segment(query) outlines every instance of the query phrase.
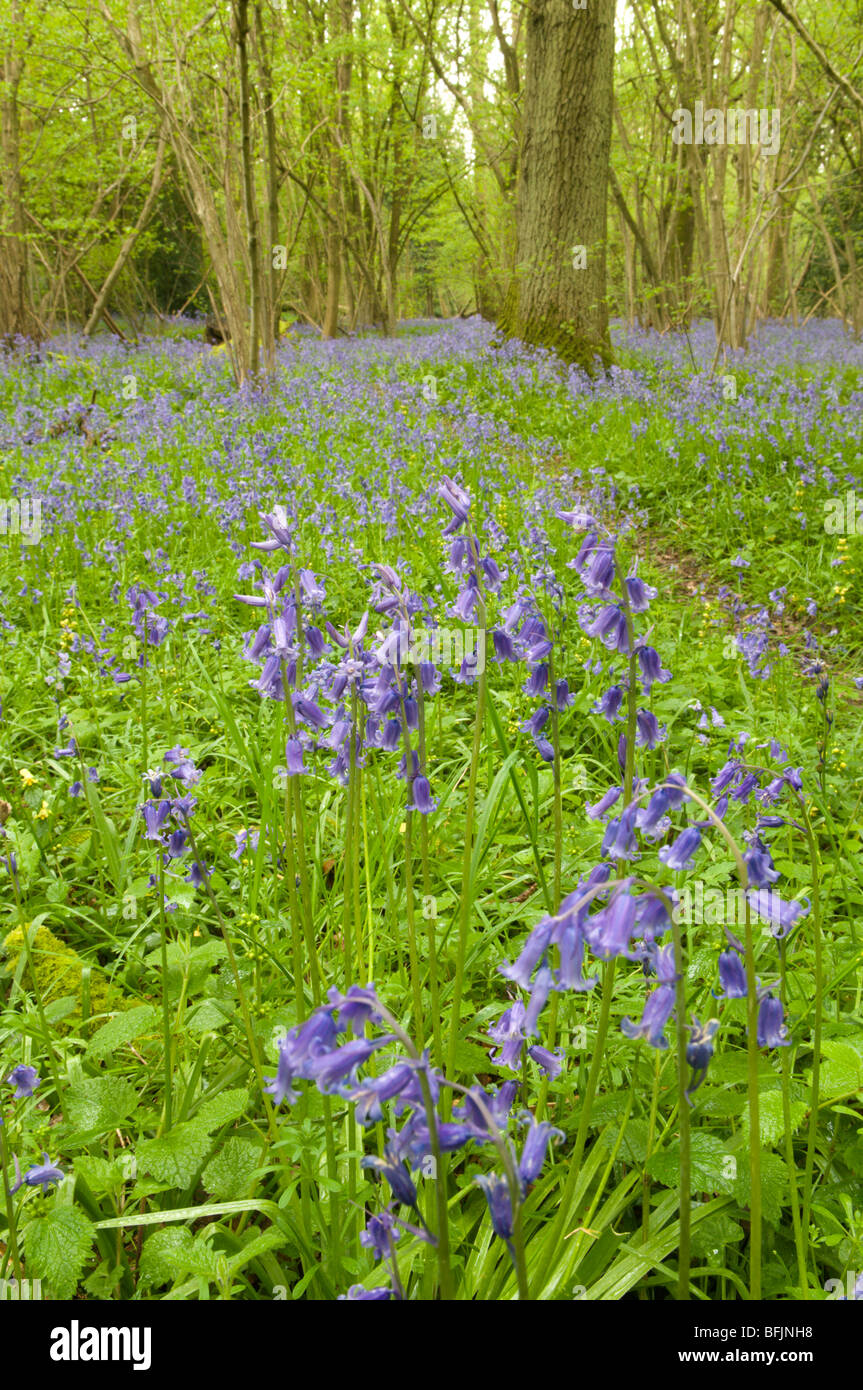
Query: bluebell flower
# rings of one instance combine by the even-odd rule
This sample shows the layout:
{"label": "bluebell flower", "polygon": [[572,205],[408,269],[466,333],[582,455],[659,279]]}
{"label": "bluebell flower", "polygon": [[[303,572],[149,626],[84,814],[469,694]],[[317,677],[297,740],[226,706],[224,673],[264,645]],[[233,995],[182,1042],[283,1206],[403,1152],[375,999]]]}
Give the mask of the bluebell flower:
{"label": "bluebell flower", "polygon": [[526,1113],[524,1120],[529,1126],[518,1165],[518,1172],[523,1192],[526,1193],[540,1175],[545,1159],[549,1143],[555,1138],[564,1139],[564,1132],[547,1121],[538,1121],[534,1115]]}
{"label": "bluebell flower", "polygon": [[431,813],[437,808],[437,801],[432,797],[429,783],[426,777],[421,775],[414,778],[412,786],[413,798],[412,802],[408,809],[412,810],[424,815]]}
{"label": "bluebell flower", "polygon": [[685,871],[694,868],[694,856],[701,844],[701,829],[696,825],[690,825],[680,833],[671,845],[660,848],[659,853],[659,858],[671,871]]}
{"label": "bluebell flower", "polygon": [[637,901],[625,888],[621,887],[615,894],[610,903],[592,916],[587,922],[586,935],[594,955],[605,960],[628,954],[636,919]]}
{"label": "bluebell flower", "polygon": [[500,973],[526,990],[530,988],[533,972],[546,952],[555,927],[555,918],[545,918],[531,930],[518,957],[512,965],[506,963],[498,968]]}
{"label": "bluebell flower", "polygon": [[532,1037],[537,1035],[537,1022],[552,989],[554,978],[551,970],[547,965],[543,965],[537,973],[532,987],[529,1004],[525,1015],[523,1027],[526,1037]]}
{"label": "bluebell flower", "polygon": [[365,1155],[360,1164],[361,1168],[373,1170],[388,1182],[395,1199],[404,1205],[416,1209],[418,1204],[418,1194],[414,1183],[400,1155],[396,1153],[391,1143],[388,1143],[383,1156],[375,1155]]}
{"label": "bluebell flower", "polygon": [[687,1098],[699,1087],[705,1078],[710,1061],[713,1055],[713,1040],[720,1026],[718,1019],[711,1019],[702,1025],[695,1017],[690,1028],[690,1040],[686,1049],[686,1061],[692,1069],[691,1083],[686,1092]]}
{"label": "bluebell flower", "polygon": [[359,1123],[365,1126],[383,1120],[383,1104],[401,1094],[414,1078],[414,1069],[408,1062],[399,1062],[377,1077],[365,1077],[351,1087],[346,1087],[342,1093],[353,1103]]}
{"label": "bluebell flower", "polygon": [[636,716],[636,746],[646,747],[650,750],[654,749],[665,737],[665,728],[660,726],[654,714],[650,710],[638,709]]}
{"label": "bluebell flower", "polygon": [[12,1085],[16,1088],[13,1095],[14,1099],[31,1097],[40,1084],[40,1079],[35,1068],[23,1063],[17,1065],[7,1078],[7,1084]]}
{"label": "bluebell flower", "polygon": [[303,760],[303,747],[300,738],[293,736],[287,739],[285,756],[286,762],[285,771],[289,777],[305,774],[306,770]]}
{"label": "bluebell flower", "polygon": [[364,1230],[360,1235],[360,1243],[363,1247],[371,1250],[376,1259],[388,1259],[391,1254],[391,1244],[399,1239],[400,1233],[394,1217],[387,1207],[370,1217]]}
{"label": "bluebell flower", "polygon": [[382,1022],[381,1005],[372,982],[365,987],[351,985],[346,993],[342,994],[333,986],[328,992],[328,1008],[325,1012],[338,1011],[338,1031],[345,1031],[349,1026],[357,1036],[367,1023],[378,1023]]}
{"label": "bluebell flower", "polygon": [[809,906],[792,900],[788,901],[784,900],[774,890],[761,888],[756,890],[748,890],[746,896],[752,910],[761,918],[770,924],[773,935],[778,939],[786,937],[793,928],[799,916],[808,914]]}
{"label": "bluebell flower", "polygon": [[616,803],[622,794],[623,786],[612,786],[603,796],[600,801],[592,805],[586,804],[585,811],[590,819],[601,819]]}
{"label": "bluebell flower", "polygon": [[767,1048],[789,1045],[791,1040],[786,1026],[783,1020],[783,1008],[781,1000],[768,991],[761,997],[757,1023],[757,1038],[758,1046]]}
{"label": "bluebell flower", "polygon": [[769,849],[756,836],[750,842],[743,856],[747,869],[748,881],[752,888],[766,888],[772,883],[778,880],[780,876],[779,872],[775,870]]}
{"label": "bluebell flower", "polygon": [[63,1181],[64,1175],[59,1167],[52,1165],[47,1152],[43,1152],[43,1160],[42,1164],[31,1166],[22,1178],[17,1157],[13,1156],[16,1178],[16,1182],[9,1190],[11,1195],[17,1192],[23,1184],[32,1187],[38,1186],[42,1188],[43,1196],[47,1194],[48,1186]]}
{"label": "bluebell flower", "polygon": [[637,803],[631,803],[617,819],[609,821],[603,838],[601,850],[602,855],[617,860],[625,860],[639,858],[638,847],[634,832],[634,828],[638,811]]}
{"label": "bluebell flower", "polygon": [[654,587],[647,585],[635,575],[626,578],[625,582],[630,608],[633,613],[641,613],[647,611],[650,603],[657,595],[657,591]]}
{"label": "bluebell flower", "polygon": [[648,694],[655,682],[664,683],[672,679],[672,673],[662,668],[658,653],[651,647],[642,645],[637,648],[637,659],[641,672],[644,689]]}
{"label": "bluebell flower", "polygon": [[601,607],[594,616],[585,614],[582,624],[587,636],[598,637],[606,648],[618,651],[625,655],[629,655],[629,644],[628,629],[625,614],[615,605],[611,604]]}
{"label": "bluebell flower", "polygon": [[492,1040],[500,1045],[500,1049],[496,1054],[492,1053],[491,1060],[499,1065],[506,1066],[517,1071],[520,1066],[522,1045],[526,1038],[524,1027],[526,1012],[524,1004],[517,1000],[510,1008],[505,1011],[498,1023],[488,1029],[488,1035]]}
{"label": "bluebell flower", "polygon": [[160,802],[148,801],[139,807],[145,824],[147,840],[161,841],[161,831],[171,812],[171,802],[166,800]]}
{"label": "bluebell flower", "polygon": [[305,1061],[303,1073],[306,1078],[314,1080],[318,1088],[324,1095],[334,1090],[339,1082],[344,1081],[379,1048],[394,1041],[394,1034],[380,1038],[371,1040],[359,1038],[353,1040],[325,1053],[309,1056]]}
{"label": "bluebell flower", "polygon": [[669,1047],[663,1031],[674,1008],[675,1000],[675,991],[672,985],[663,984],[651,992],[646,1002],[641,1021],[634,1025],[628,1017],[621,1019],[621,1030],[629,1039],[644,1039],[657,1049],[663,1050]]}
{"label": "bluebell flower", "polygon": [[552,1080],[556,1079],[562,1068],[562,1049],[557,1049],[553,1052],[537,1043],[528,1047],[528,1055],[538,1066],[543,1074]]}
{"label": "bluebell flower", "polygon": [[613,723],[619,718],[623,718],[621,712],[623,693],[620,685],[613,685],[603,695],[593,706],[593,712],[602,714],[608,722]]}
{"label": "bluebell flower", "polygon": [[720,954],[718,963],[720,983],[722,991],[717,997],[730,999],[747,997],[747,982],[744,964],[737,953],[732,951],[725,951]]}
{"label": "bluebell flower", "polygon": [[505,1177],[495,1174],[479,1176],[474,1180],[483,1190],[487,1203],[494,1233],[508,1244],[511,1240],[513,1232],[513,1213],[508,1183]]}
{"label": "bluebell flower", "polygon": [[354,1284],[349,1287],[347,1294],[338,1296],[337,1301],[391,1301],[394,1297],[393,1289],[381,1287],[368,1290],[361,1284]]}

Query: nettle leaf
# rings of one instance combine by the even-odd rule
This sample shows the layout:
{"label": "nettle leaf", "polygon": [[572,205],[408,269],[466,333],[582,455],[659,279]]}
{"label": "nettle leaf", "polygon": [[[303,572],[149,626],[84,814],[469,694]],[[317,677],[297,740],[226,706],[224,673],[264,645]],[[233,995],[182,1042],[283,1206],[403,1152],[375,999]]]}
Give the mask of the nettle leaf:
{"label": "nettle leaf", "polygon": [[850,1095],[863,1087],[863,1058],[853,1045],[847,1042],[829,1038],[822,1043],[822,1051],[827,1060],[821,1064],[819,1083],[822,1102]]}
{"label": "nettle leaf", "polygon": [[253,1173],[259,1164],[261,1156],[261,1146],[259,1142],[246,1138],[233,1136],[228,1138],[220,1150],[206,1166],[201,1177],[205,1190],[218,1200],[233,1200],[241,1198],[247,1190]]}
{"label": "nettle leaf", "polygon": [[88,1057],[97,1060],[107,1058],[120,1046],[137,1038],[150,1031],[156,1024],[157,1016],[155,1008],[149,1005],[144,1005],[117,1014],[100,1027],[90,1040],[86,1050]]}
{"label": "nettle leaf", "polygon": [[123,1180],[123,1172],[119,1162],[109,1160],[101,1156],[81,1154],[74,1158],[74,1171],[76,1176],[80,1176],[94,1195],[99,1195],[109,1192]]}
{"label": "nettle leaf", "polygon": [[69,1087],[65,1097],[64,1117],[70,1129],[81,1133],[96,1134],[117,1128],[138,1107],[138,1094],[133,1085],[121,1077],[111,1076],[101,1076],[84,1079]]}
{"label": "nettle leaf", "polygon": [[218,1258],[210,1245],[201,1237],[194,1237],[187,1227],[170,1226],[150,1234],[143,1247],[139,1269],[140,1281],[145,1287],[173,1283],[188,1272],[212,1280],[215,1276]]}
{"label": "nettle leaf", "polygon": [[744,1236],[743,1228],[723,1212],[710,1217],[695,1227],[692,1237],[692,1253],[699,1258],[718,1256],[723,1246],[741,1241]]}
{"label": "nettle leaf", "polygon": [[228,1000],[214,1000],[206,999],[189,1011],[184,1021],[184,1026],[188,1031],[199,1033],[214,1031],[229,1021],[233,1015],[234,1009],[233,1003]]}
{"label": "nettle leaf", "polygon": [[46,1215],[27,1222],[23,1233],[29,1274],[46,1282],[57,1299],[72,1299],[96,1238],[94,1227],[83,1211],[77,1205],[51,1209]]}
{"label": "nettle leaf", "polygon": [[213,1130],[241,1117],[248,1111],[249,1096],[247,1088],[234,1088],[220,1093],[202,1104],[195,1116],[195,1122],[206,1126],[209,1130]]}
{"label": "nettle leaf", "polygon": [[[774,1226],[780,1222],[788,1182],[786,1166],[783,1160],[777,1155],[762,1151],[760,1155],[760,1182],[763,1218]],[[751,1187],[748,1154],[741,1152],[738,1164],[738,1177],[734,1187],[734,1196],[741,1206],[749,1206]]]}
{"label": "nettle leaf", "polygon": [[[720,1138],[697,1130],[691,1137],[691,1150],[690,1165],[692,1193],[702,1191],[729,1194],[733,1192],[737,1169],[737,1160]],[[680,1146],[678,1141],[651,1157],[646,1166],[649,1175],[669,1188],[675,1188],[679,1183],[680,1171]]]}
{"label": "nettle leaf", "polygon": [[136,1156],[139,1170],[148,1173],[159,1182],[167,1182],[175,1187],[184,1189],[190,1186],[206,1159],[211,1147],[207,1125],[195,1120],[177,1125],[170,1133],[160,1138],[142,1141],[137,1147]]}
{"label": "nettle leaf", "polygon": [[[782,1142],[785,1132],[782,1091],[770,1091],[759,1096],[759,1128],[762,1145],[775,1146]],[[805,1102],[792,1100],[789,1105],[792,1133],[798,1129],[808,1110]],[[743,1124],[744,1142],[748,1145],[748,1110],[742,1116]]]}

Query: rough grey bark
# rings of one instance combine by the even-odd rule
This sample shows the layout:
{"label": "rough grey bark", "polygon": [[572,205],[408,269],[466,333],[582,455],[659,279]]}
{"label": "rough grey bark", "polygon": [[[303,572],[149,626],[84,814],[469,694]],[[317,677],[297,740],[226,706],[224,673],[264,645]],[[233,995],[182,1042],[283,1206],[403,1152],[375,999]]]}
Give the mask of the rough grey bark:
{"label": "rough grey bark", "polygon": [[[613,105],[614,0],[590,0],[585,9],[574,9],[571,0],[532,0],[528,16],[524,111],[517,197],[518,260],[499,327],[509,336],[553,348],[566,359],[592,371],[597,357],[607,366],[611,359],[606,298],[606,202]],[[585,247],[584,266],[580,267],[577,247]]]}

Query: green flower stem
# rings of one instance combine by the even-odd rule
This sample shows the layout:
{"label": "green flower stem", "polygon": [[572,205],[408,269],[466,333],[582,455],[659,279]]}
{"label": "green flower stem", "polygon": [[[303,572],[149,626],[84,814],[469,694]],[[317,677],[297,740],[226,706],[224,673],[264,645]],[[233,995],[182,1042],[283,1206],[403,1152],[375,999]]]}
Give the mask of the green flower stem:
{"label": "green flower stem", "polygon": [[691,1161],[689,1101],[686,1092],[687,1069],[686,1054],[687,1045],[685,964],[681,929],[673,908],[665,898],[672,925],[676,972],[675,997],[680,1145],[680,1177],[678,1279],[678,1300],[687,1301],[690,1297],[691,1227]]}
{"label": "green flower stem", "polygon": [[9,1157],[7,1148],[6,1129],[4,1124],[0,1124],[0,1164],[2,1164],[2,1171],[8,1232],[7,1239],[7,1251],[11,1255],[12,1265],[15,1277],[20,1283],[22,1276],[17,1236],[17,1226],[14,1200],[8,1184],[8,1169]]}
{"label": "green flower stem", "polygon": [[477,609],[479,642],[482,650],[482,669],[478,677],[477,698],[468,786],[465,822],[456,971],[453,991],[447,1069],[450,1076],[455,1075],[462,997],[463,999],[466,947],[472,909],[472,862],[478,767],[481,755],[485,718],[487,683],[486,660],[486,609],[484,599],[480,593]]}
{"label": "green flower stem", "polygon": [[[433,1054],[436,1066],[443,1067],[443,1048],[439,1001],[439,986],[436,935],[436,912],[429,911],[424,915],[427,923],[428,973],[433,1037]],[[420,826],[420,843],[424,900],[433,908],[430,870],[428,816],[422,816]],[[426,772],[425,695],[420,681],[417,685],[418,705],[418,747],[421,772]]]}
{"label": "green flower stem", "polygon": [[744,960],[747,983],[747,1078],[749,1130],[750,1204],[750,1299],[757,1302],[761,1297],[762,1233],[759,1095],[758,1074],[759,1054],[757,1036],[758,1006],[754,943],[750,908],[746,893],[748,885],[748,871],[739,847],[723,821],[706,801],[687,784],[686,795],[703,809],[725,840],[733,856],[745,904]]}
{"label": "green flower stem", "polygon": [[30,942],[30,927],[25,918],[17,880],[17,874],[9,865],[9,874],[16,906],[34,998],[49,1061],[52,1079],[58,1098],[62,1100],[65,1093],[65,1082],[61,1081],[60,1067],[54,1049],[49,1026],[45,1015],[42,990],[37,977]]}
{"label": "green flower stem", "polygon": [[409,963],[412,997],[412,1023],[414,1032],[422,1049],[424,1036],[422,996],[416,929],[413,873],[412,798],[413,777],[408,770],[411,766],[411,749],[406,717],[404,713],[404,697],[402,697],[402,713],[403,743],[406,773],[406,793],[404,847],[406,915],[407,915]]}
{"label": "green flower stem", "polygon": [[[261,1062],[247,998],[239,972],[231,937],[225,920],[205,872],[203,876],[204,886],[219,923],[221,934],[227,950],[230,967],[239,999],[250,1057],[258,1086],[263,1096],[269,1133],[272,1141],[278,1139],[271,1097],[265,1089]],[[183,821],[189,837],[190,846],[195,860],[204,867],[196,845],[194,834],[188,816],[184,816]]]}
{"label": "green flower stem", "polygon": [[345,831],[343,857],[343,897],[342,930],[344,973],[344,991],[348,990],[353,980],[354,969],[352,959],[351,924],[352,902],[351,880],[353,864],[353,832],[355,789],[355,765],[354,752],[356,731],[352,718],[349,734],[351,749],[347,791],[345,807]]}
{"label": "green flower stem", "polygon": [[[436,1230],[438,1269],[440,1297],[442,1301],[453,1301],[455,1297],[450,1260],[449,1220],[445,1166],[440,1146],[436,1112],[427,1073],[423,1066],[418,1066],[417,1071],[423,1096],[425,1115],[429,1131],[435,1167],[435,1202],[437,1218]],[[413,1040],[397,1022],[391,1013],[380,1004],[378,1010],[415,1062],[421,1062],[421,1055]]]}
{"label": "green flower stem", "polygon": [[167,928],[164,901],[164,857],[160,848],[159,857],[159,910],[161,961],[161,980],[165,1090],[164,1107],[164,1132],[168,1132],[172,1128],[173,1116],[173,1038],[168,990]]}
{"label": "green flower stem", "polygon": [[[808,1239],[811,1210],[820,1090],[820,1068],[824,987],[823,972],[823,942],[818,851],[813,833],[809,812],[803,797],[797,794],[809,851],[812,883],[812,918],[814,939],[815,989],[815,1014],[812,1038],[813,1056],[812,1076],[809,1101],[809,1122],[804,1177],[803,1211],[802,1222],[804,1236]],[[801,1291],[804,1298],[808,1298],[808,1282]]]}
{"label": "green flower stem", "polygon": [[357,981],[361,983],[366,977],[363,962],[362,937],[362,920],[360,890],[360,850],[362,787],[363,772],[356,759],[357,730],[359,726],[357,690],[354,685],[351,696],[351,721],[352,729],[350,751],[350,760],[353,778],[353,812],[354,824],[352,838],[352,884],[354,924],[353,934],[357,953]]}
{"label": "green flower stem", "polygon": [[[295,892],[299,877],[299,896],[302,909],[302,925],[310,974],[313,1002],[316,1007],[321,1001],[321,976],[313,925],[309,878],[306,855],[306,835],[304,802],[301,784],[302,776],[289,777],[296,836],[296,853],[298,872],[291,866],[290,891]],[[282,661],[282,679],[285,692],[285,711],[289,738],[297,736],[296,718],[287,677],[286,661]],[[286,813],[286,836],[289,846],[289,859],[293,865],[294,855],[293,840],[287,822]],[[298,683],[301,675],[301,663],[298,659],[297,678]]]}
{"label": "green flower stem", "polygon": [[482,1115],[493,1143],[501,1159],[507,1182],[513,1219],[513,1232],[510,1252],[516,1276],[520,1300],[529,1301],[529,1294],[521,1214],[523,1205],[518,1174],[512,1150],[507,1143],[503,1133],[478,1091],[453,1082],[445,1082],[447,1086],[463,1094],[469,1094]]}

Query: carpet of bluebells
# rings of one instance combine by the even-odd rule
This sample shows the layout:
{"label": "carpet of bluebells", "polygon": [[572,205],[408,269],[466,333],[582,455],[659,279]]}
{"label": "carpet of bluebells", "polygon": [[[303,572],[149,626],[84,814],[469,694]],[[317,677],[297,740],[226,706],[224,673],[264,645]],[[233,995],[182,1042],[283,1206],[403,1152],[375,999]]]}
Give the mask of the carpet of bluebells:
{"label": "carpet of bluebells", "polygon": [[863,660],[859,536],[863,348],[833,323],[767,324],[748,351],[717,362],[710,328],[663,336],[615,331],[617,367],[595,380],[470,321],[403,323],[396,338],[288,336],[266,386],[236,390],[224,350],[204,347],[198,325],[178,321],[148,340],[28,343],[0,357],[0,850],[1,1278],[41,1280],[44,1297],[115,1299],[815,1299],[863,1297],[863,954],[860,941]]}

